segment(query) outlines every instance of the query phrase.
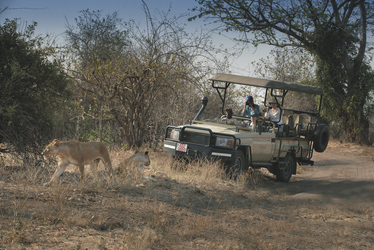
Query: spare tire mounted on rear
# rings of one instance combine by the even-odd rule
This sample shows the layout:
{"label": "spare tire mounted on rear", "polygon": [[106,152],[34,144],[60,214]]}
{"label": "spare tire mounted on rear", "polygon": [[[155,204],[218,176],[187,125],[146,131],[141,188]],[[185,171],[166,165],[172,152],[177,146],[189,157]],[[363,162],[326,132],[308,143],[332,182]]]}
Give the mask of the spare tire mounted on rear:
{"label": "spare tire mounted on rear", "polygon": [[317,126],[317,127],[314,134],[314,138],[313,142],[314,148],[316,152],[324,152],[327,147],[329,140],[329,128],[328,126],[324,124],[321,124]]}

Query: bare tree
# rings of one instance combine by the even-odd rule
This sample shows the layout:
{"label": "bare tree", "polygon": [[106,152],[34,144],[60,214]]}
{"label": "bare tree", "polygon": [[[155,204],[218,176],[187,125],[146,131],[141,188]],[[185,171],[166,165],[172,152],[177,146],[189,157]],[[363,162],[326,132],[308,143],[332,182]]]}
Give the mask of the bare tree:
{"label": "bare tree", "polygon": [[[93,98],[99,100],[108,119],[115,120],[121,127],[123,136],[130,147],[140,147],[144,141],[154,140],[156,143],[168,123],[175,119],[186,121],[194,116],[189,113],[192,106],[200,106],[200,101],[196,101],[196,95],[200,99],[202,95],[198,90],[204,80],[209,69],[208,65],[215,62],[213,50],[210,46],[210,36],[204,33],[190,34],[185,31],[182,25],[178,24],[179,17],[169,17],[169,13],[159,13],[158,17],[152,17],[147,7],[143,2],[144,11],[146,15],[146,28],[142,29],[133,21],[125,23],[120,20],[115,13],[102,18],[100,12],[82,11],[83,15],[76,20],[76,26],[69,25],[67,33],[69,42],[77,59],[71,70],[71,74],[80,88],[85,91],[93,94]],[[204,60],[210,62],[204,64]]]}

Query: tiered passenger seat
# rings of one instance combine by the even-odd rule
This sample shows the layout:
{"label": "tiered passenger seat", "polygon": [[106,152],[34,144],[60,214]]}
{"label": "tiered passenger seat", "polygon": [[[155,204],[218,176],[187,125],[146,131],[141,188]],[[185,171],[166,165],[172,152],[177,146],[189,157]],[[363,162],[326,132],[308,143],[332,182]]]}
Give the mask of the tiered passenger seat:
{"label": "tiered passenger seat", "polygon": [[285,125],[285,127],[284,132],[288,132],[288,136],[295,137],[301,137],[299,136],[307,137],[312,136],[316,127],[316,123],[311,115],[304,113],[299,114],[293,113],[292,114],[284,115],[283,117],[283,121]]}

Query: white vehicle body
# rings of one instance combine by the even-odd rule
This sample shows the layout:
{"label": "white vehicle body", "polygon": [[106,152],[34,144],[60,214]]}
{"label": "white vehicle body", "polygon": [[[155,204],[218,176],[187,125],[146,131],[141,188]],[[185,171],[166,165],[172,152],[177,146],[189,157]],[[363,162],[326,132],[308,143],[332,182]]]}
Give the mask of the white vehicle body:
{"label": "white vehicle body", "polygon": [[[288,90],[321,96],[318,111],[314,113],[285,109],[283,115],[283,125],[278,129],[275,122],[265,119],[260,114],[257,127],[250,127],[248,122],[249,118],[238,115],[234,115],[235,120],[215,119],[200,119],[204,114],[204,110],[207,105],[207,97],[203,98],[203,106],[190,125],[174,126],[167,127],[164,143],[164,150],[170,153],[174,156],[188,159],[205,158],[211,159],[218,158],[227,164],[236,176],[249,167],[258,168],[264,167],[276,175],[278,180],[288,183],[292,174],[296,174],[297,163],[314,165],[311,159],[314,151],[322,152],[326,149],[329,138],[329,130],[327,126],[319,123],[319,114],[323,92],[321,88],[291,83],[224,74],[216,74],[211,79],[213,88],[217,89],[222,101],[222,114],[225,109],[225,104],[227,89],[232,85],[237,84],[264,88],[266,92],[265,96],[269,96],[276,99],[281,107]],[[267,101],[265,97],[264,104]]]}

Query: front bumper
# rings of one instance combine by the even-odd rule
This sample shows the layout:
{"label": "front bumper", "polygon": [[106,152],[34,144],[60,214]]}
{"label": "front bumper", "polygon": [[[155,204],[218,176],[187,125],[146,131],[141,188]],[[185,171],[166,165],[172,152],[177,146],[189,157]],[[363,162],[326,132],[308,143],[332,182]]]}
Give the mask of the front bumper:
{"label": "front bumper", "polygon": [[[194,160],[195,159],[219,160],[226,163],[234,162],[235,151],[231,149],[227,149],[217,148],[201,145],[190,144],[186,143],[182,143],[169,140],[164,140],[164,145],[163,147],[164,151],[168,152],[173,155],[179,157],[190,159]],[[184,146],[179,146],[182,144]]]}
{"label": "front bumper", "polygon": [[219,160],[229,164],[235,161],[235,150],[238,144],[240,146],[240,140],[233,135],[214,132],[210,129],[187,125],[182,127],[168,126],[166,130],[163,149],[174,156],[190,159],[198,159]]}

